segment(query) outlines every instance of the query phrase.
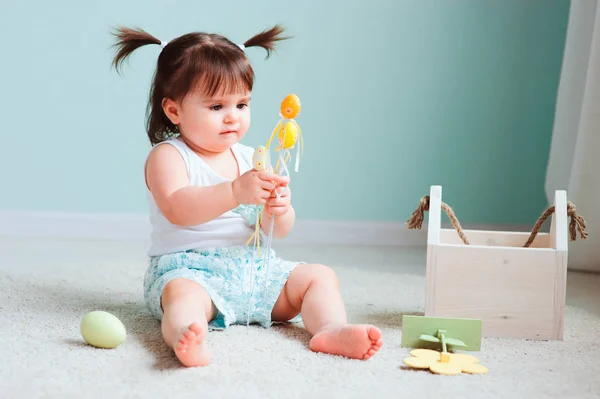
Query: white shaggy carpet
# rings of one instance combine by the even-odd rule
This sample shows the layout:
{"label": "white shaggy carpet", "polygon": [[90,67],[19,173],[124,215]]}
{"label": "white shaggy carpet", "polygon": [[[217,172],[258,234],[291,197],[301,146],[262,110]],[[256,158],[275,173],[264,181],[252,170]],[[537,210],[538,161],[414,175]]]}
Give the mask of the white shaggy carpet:
{"label": "white shaggy carpet", "polygon": [[[183,369],[162,341],[158,321],[151,318],[142,301],[141,287],[145,264],[146,242],[68,241],[25,238],[1,237],[0,292],[0,357],[0,398],[6,398],[251,398],[274,397],[278,398],[333,397],[337,398],[422,397],[465,398],[585,398],[600,397],[600,276],[574,273],[569,274],[564,342],[484,339],[482,351],[474,354],[490,369],[487,375],[438,376],[427,372],[404,370],[401,366],[410,349],[400,348],[402,313],[420,313],[424,307],[424,249],[357,247],[293,247],[279,242],[276,247],[284,257],[328,264],[339,273],[350,322],[375,324],[382,329],[385,342],[380,352],[372,359],[366,362],[313,353],[307,349],[308,337],[301,327],[289,325],[268,330],[257,327],[234,326],[223,332],[211,332],[208,338],[212,353],[212,364],[205,368]],[[93,310],[106,310],[118,316],[125,324],[128,334],[126,342],[114,350],[97,349],[84,344],[79,332],[79,324],[84,314]]]}

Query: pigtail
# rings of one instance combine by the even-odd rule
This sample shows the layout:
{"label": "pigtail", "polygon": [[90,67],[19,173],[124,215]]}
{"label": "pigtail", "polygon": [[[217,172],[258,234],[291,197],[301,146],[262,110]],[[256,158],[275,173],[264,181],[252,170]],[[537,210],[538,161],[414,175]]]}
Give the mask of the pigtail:
{"label": "pigtail", "polygon": [[267,59],[271,54],[271,52],[275,50],[275,43],[279,41],[288,39],[290,37],[282,37],[283,29],[280,25],[276,25],[272,28],[264,31],[254,36],[245,42],[244,43],[244,47],[260,47],[264,48],[267,52]]}
{"label": "pigtail", "polygon": [[117,53],[112,63],[118,74],[123,63],[131,53],[140,47],[150,44],[156,44],[160,45],[161,41],[148,33],[141,29],[134,29],[123,27],[118,27],[116,31],[112,33],[118,40],[113,46],[118,48]]}

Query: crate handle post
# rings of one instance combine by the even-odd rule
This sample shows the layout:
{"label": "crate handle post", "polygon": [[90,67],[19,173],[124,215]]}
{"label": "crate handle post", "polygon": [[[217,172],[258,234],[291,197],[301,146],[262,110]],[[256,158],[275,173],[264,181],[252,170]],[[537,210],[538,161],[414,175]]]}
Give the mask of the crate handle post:
{"label": "crate handle post", "polygon": [[456,231],[465,244],[470,245],[460,224],[451,207],[442,201],[442,186],[430,186],[430,195],[422,197],[419,205],[412,214],[407,223],[408,229],[421,229],[424,218],[424,213],[430,210],[430,215],[428,223],[428,245],[436,245],[440,243],[441,223],[441,211],[444,210]]}
{"label": "crate handle post", "polygon": [[[553,240],[552,244],[556,250],[566,250],[567,242],[566,237],[563,237],[567,230],[567,216],[571,219],[568,230],[569,232],[569,239],[572,241],[576,240],[578,230],[582,239],[587,239],[588,235],[584,218],[579,215],[574,204],[567,200],[565,191],[559,190],[555,192],[555,199],[554,204],[546,209],[538,219],[524,247],[529,247],[534,240],[541,227],[548,217],[554,213],[555,215],[552,220],[551,227],[551,236]],[[555,212],[558,206],[559,211]]]}
{"label": "crate handle post", "polygon": [[555,211],[552,217],[550,230],[551,244],[556,251],[567,251],[568,246],[567,225],[567,219],[568,205],[566,191],[560,191],[556,190],[554,200]]}
{"label": "crate handle post", "polygon": [[428,224],[427,240],[429,245],[436,245],[440,243],[441,225],[441,220],[442,186],[431,186],[430,189],[429,202],[427,205],[422,199],[421,204],[428,206],[430,213]]}

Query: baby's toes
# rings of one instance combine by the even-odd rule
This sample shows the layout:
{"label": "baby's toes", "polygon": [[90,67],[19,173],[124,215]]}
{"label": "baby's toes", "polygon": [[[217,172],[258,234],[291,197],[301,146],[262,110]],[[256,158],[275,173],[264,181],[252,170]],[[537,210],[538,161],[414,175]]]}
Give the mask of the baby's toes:
{"label": "baby's toes", "polygon": [[381,341],[382,343],[382,334],[379,328],[378,328],[374,326],[369,326],[368,329],[368,336],[371,341],[375,343],[376,342]]}

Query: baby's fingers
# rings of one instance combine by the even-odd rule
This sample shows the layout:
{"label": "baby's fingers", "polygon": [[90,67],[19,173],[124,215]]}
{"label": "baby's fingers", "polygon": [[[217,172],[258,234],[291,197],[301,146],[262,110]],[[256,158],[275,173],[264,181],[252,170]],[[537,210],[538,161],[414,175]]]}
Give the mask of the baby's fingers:
{"label": "baby's fingers", "polygon": [[278,176],[279,178],[280,179],[278,184],[281,186],[285,186],[284,187],[288,185],[290,181],[290,178],[287,176]]}
{"label": "baby's fingers", "polygon": [[267,189],[260,189],[259,194],[262,199],[267,200],[272,197],[271,193],[273,192]]}
{"label": "baby's fingers", "polygon": [[262,180],[266,181],[271,182],[278,185],[287,185],[289,182],[289,177],[285,176],[280,176],[276,174],[270,173],[266,171],[262,171],[258,173],[258,177]]}
{"label": "baby's fingers", "polygon": [[286,197],[290,195],[290,190],[288,186],[284,186],[286,187],[279,187],[274,189],[273,191],[276,191],[279,195],[281,197]]}
{"label": "baby's fingers", "polygon": [[286,213],[288,209],[288,207],[284,205],[280,206],[273,206],[269,205],[269,212],[275,216],[280,216]]}
{"label": "baby's fingers", "polygon": [[268,191],[269,193],[273,191],[276,186],[273,182],[267,181],[262,181],[262,179],[259,183],[259,187],[264,190]]}
{"label": "baby's fingers", "polygon": [[279,198],[271,196],[272,197],[267,200],[267,205],[274,207],[281,206],[283,205],[283,201]]}

